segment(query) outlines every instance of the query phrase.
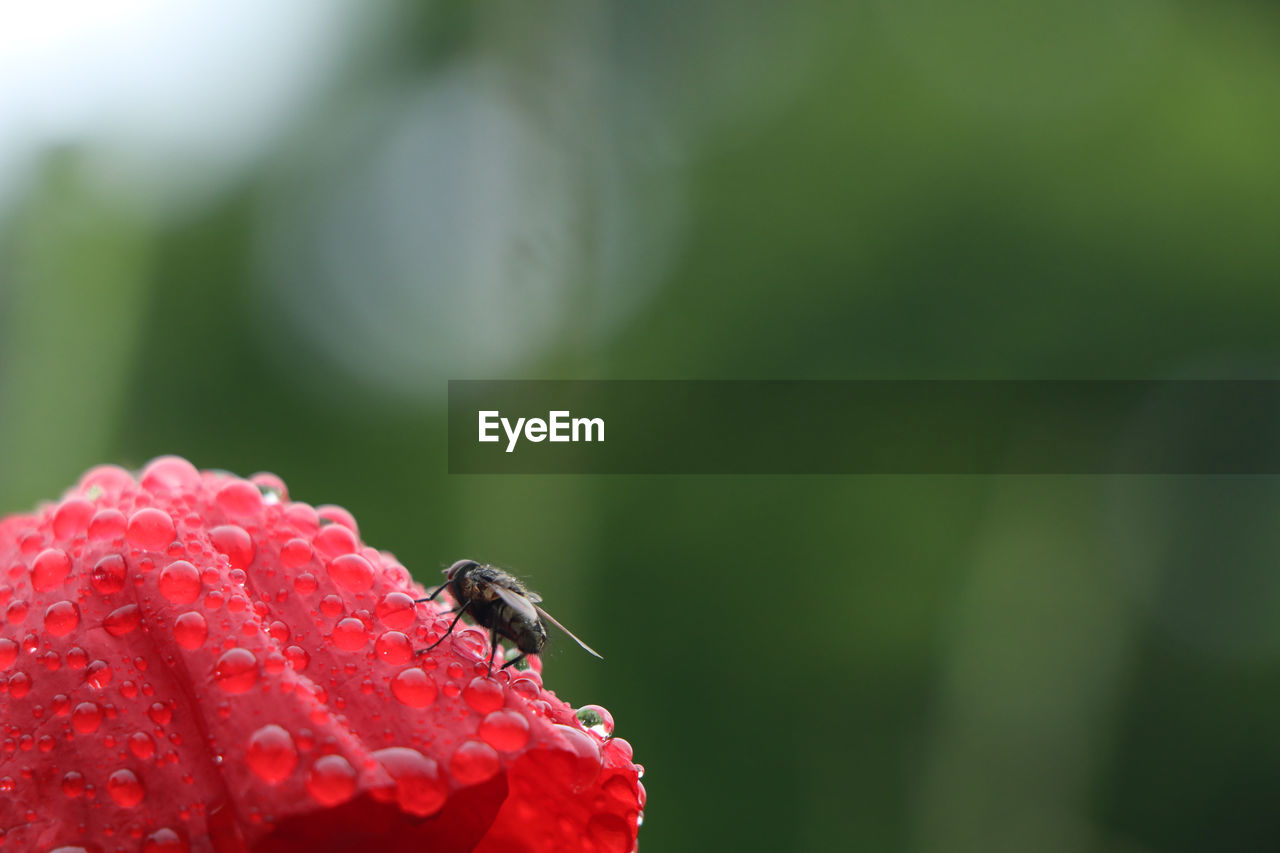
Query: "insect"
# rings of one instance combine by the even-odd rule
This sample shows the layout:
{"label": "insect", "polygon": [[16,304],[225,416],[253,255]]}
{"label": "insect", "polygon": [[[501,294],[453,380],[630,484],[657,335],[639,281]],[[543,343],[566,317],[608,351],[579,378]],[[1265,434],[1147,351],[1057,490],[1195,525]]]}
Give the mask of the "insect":
{"label": "insect", "polygon": [[458,603],[455,617],[443,635],[430,646],[417,652],[422,654],[434,648],[450,635],[465,612],[470,612],[474,621],[491,632],[490,672],[500,636],[514,641],[521,654],[503,665],[503,669],[517,663],[528,655],[540,653],[548,639],[544,620],[558,628],[591,654],[602,659],[601,655],[572,633],[540,606],[541,596],[528,590],[520,580],[507,572],[492,566],[463,558],[443,571],[445,582],[424,599],[418,599],[416,603],[431,601],[447,589]]}

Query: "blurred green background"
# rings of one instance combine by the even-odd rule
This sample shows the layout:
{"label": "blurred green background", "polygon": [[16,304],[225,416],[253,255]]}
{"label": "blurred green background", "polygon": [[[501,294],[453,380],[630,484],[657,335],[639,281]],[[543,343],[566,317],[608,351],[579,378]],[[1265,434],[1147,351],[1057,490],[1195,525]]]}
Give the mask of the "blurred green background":
{"label": "blurred green background", "polygon": [[349,507],[370,544],[393,551],[424,580],[462,555],[513,567],[607,660],[601,664],[561,641],[546,659],[547,683],[572,704],[605,704],[648,771],[649,806],[640,839],[644,851],[1253,851],[1280,847],[1280,487],[1270,478],[447,477],[443,399],[447,378],[1280,378],[1280,6],[1259,2],[1172,0],[763,2],[227,2],[59,1],[0,6],[0,509],[14,512],[59,493],[91,464],[181,453],[200,466],[281,474],[296,499]]}

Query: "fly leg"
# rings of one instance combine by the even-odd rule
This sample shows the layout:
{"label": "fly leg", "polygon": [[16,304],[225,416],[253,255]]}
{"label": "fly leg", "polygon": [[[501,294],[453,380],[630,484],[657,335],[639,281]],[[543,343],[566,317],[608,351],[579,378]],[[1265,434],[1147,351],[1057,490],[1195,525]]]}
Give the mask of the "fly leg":
{"label": "fly leg", "polygon": [[433,649],[446,639],[452,632],[471,602],[467,600],[458,610],[457,614],[444,633],[438,640],[426,648],[417,651],[416,654],[423,654]]}

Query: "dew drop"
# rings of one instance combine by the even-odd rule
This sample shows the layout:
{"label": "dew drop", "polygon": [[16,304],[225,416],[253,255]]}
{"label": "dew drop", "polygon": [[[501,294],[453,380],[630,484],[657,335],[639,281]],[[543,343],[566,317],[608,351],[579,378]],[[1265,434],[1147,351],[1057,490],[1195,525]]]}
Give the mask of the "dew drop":
{"label": "dew drop", "polygon": [[487,657],[489,650],[489,638],[478,629],[470,628],[454,632],[453,641],[455,645],[469,655],[478,659]]}
{"label": "dew drop", "polygon": [[236,480],[226,485],[219,490],[215,498],[218,508],[234,519],[245,520],[253,519],[261,513],[263,508],[263,495],[254,484],[243,480]]}
{"label": "dew drop", "polygon": [[57,637],[65,636],[75,630],[80,621],[80,613],[77,605],[70,601],[65,600],[54,603],[47,608],[44,617],[44,628],[51,635]]}
{"label": "dew drop", "polygon": [[375,642],[375,653],[380,660],[391,665],[399,665],[407,663],[413,659],[414,653],[413,645],[408,636],[399,631],[387,631],[380,635]]}
{"label": "dew drop", "polygon": [[224,525],[213,528],[209,533],[210,539],[216,549],[221,553],[227,556],[233,568],[246,569],[252,564],[256,554],[256,549],[250,535],[242,528],[235,525]]}
{"label": "dew drop", "polygon": [[334,644],[339,648],[348,651],[354,651],[362,649],[368,643],[369,635],[362,622],[358,618],[348,617],[341,620],[335,625],[332,636]]}
{"label": "dew drop", "polygon": [[297,568],[307,563],[312,559],[313,551],[311,544],[303,538],[293,538],[286,542],[281,549],[281,562],[287,568]]}
{"label": "dew drop", "polygon": [[482,714],[487,714],[497,710],[504,705],[504,692],[500,683],[496,679],[480,676],[473,679],[464,689],[462,693],[464,701],[475,711]]}
{"label": "dew drop", "polygon": [[331,618],[335,618],[344,612],[345,606],[341,598],[336,595],[327,595],[320,600],[319,608],[322,614]]}
{"label": "dew drop", "polygon": [[61,788],[65,796],[73,798],[83,794],[85,786],[85,781],[83,775],[74,771],[70,771],[63,775],[61,782]]}
{"label": "dew drop", "polygon": [[11,602],[6,609],[6,621],[12,625],[19,625],[23,623],[28,615],[29,607],[28,603],[24,600],[19,599]]}
{"label": "dew drop", "polygon": [[296,645],[291,645],[285,648],[284,654],[287,660],[295,672],[301,672],[306,669],[310,661],[310,655],[306,650]]}
{"label": "dew drop", "polygon": [[297,593],[301,595],[309,595],[315,592],[318,587],[318,583],[314,575],[308,572],[304,572],[294,579],[294,588]]}
{"label": "dew drop", "polygon": [[343,756],[330,754],[317,759],[307,776],[306,785],[309,794],[320,804],[326,806],[334,806],[342,803],[351,798],[356,789],[356,773],[348,761]]}
{"label": "dew drop", "polygon": [[130,633],[139,625],[141,618],[141,612],[137,604],[128,604],[116,609],[107,615],[103,623],[103,628],[111,635],[117,637]]}
{"label": "dew drop", "polygon": [[189,611],[178,616],[174,623],[173,634],[176,642],[182,647],[189,650],[200,648],[206,641],[208,634],[207,622],[202,614],[197,611]]}
{"label": "dew drop", "polygon": [[137,510],[129,520],[126,531],[126,537],[130,543],[140,548],[153,551],[162,551],[174,540],[176,533],[174,522],[170,516],[162,510],[152,507]]}
{"label": "dew drop", "polygon": [[395,799],[403,811],[418,817],[427,817],[439,811],[448,799],[449,785],[437,762],[414,749],[402,747],[393,747],[375,751],[372,755],[383,767],[395,782]]}
{"label": "dew drop", "polygon": [[461,785],[473,785],[487,781],[499,772],[501,764],[498,754],[489,744],[477,741],[468,741],[461,744],[454,752],[450,759],[449,768],[451,774]]}
{"label": "dew drop", "polygon": [[391,681],[391,690],[396,699],[406,706],[416,708],[427,707],[435,701],[437,689],[434,681],[421,668],[408,668],[397,674]]}
{"label": "dew drop", "polygon": [[328,565],[328,571],[330,576],[338,586],[353,592],[361,592],[369,590],[373,585],[375,576],[373,566],[363,557],[357,554],[349,553],[334,558]]}
{"label": "dew drop", "polygon": [[224,652],[215,664],[214,677],[221,688],[229,693],[243,693],[255,685],[258,679],[258,663],[253,653],[246,649],[237,647]]}
{"label": "dew drop", "polygon": [[284,781],[292,774],[298,762],[298,754],[293,739],[287,730],[280,726],[272,724],[260,728],[252,734],[249,740],[246,755],[246,762],[253,773],[264,781],[274,785]]}
{"label": "dew drop", "polygon": [[268,472],[260,472],[252,475],[249,479],[260,492],[264,505],[276,505],[287,500],[288,496],[287,488],[282,479],[276,475]]}
{"label": "dew drop", "polygon": [[402,592],[391,592],[381,598],[375,607],[375,613],[378,619],[389,628],[395,630],[404,630],[412,625],[416,617],[414,599]]}
{"label": "dew drop", "polygon": [[106,662],[99,660],[95,660],[86,667],[86,683],[93,687],[100,689],[104,688],[111,683],[113,675],[112,669]]}
{"label": "dew drop", "polygon": [[142,731],[138,731],[129,736],[128,743],[130,752],[138,759],[147,759],[153,756],[155,752],[155,744],[153,738],[147,733]]}
{"label": "dew drop", "polygon": [[77,646],[68,650],[66,656],[67,665],[73,669],[81,669],[85,668],[88,662],[88,656],[85,650]]}
{"label": "dew drop", "polygon": [[185,840],[175,831],[169,828],[161,828],[147,836],[142,848],[142,853],[188,853],[189,847]]}
{"label": "dew drop", "polygon": [[324,556],[331,558],[341,555],[354,553],[356,546],[356,538],[353,532],[343,525],[331,523],[321,529],[316,535],[314,543],[315,548]]}
{"label": "dew drop", "polygon": [[145,791],[141,782],[131,770],[125,769],[119,769],[108,776],[107,787],[108,793],[116,804],[125,808],[131,808],[136,806],[144,799]]}
{"label": "dew drop", "polygon": [[527,744],[530,734],[530,726],[528,720],[517,711],[509,709],[495,711],[487,715],[481,723],[479,730],[481,738],[496,749],[503,751],[512,751],[521,749]]}
{"label": "dew drop", "polygon": [[49,548],[39,553],[33,562],[31,572],[31,582],[34,589],[39,592],[49,591],[55,589],[65,581],[71,570],[71,560],[65,552],[59,549]]}
{"label": "dew drop", "polygon": [[124,588],[127,574],[125,559],[120,554],[108,554],[99,559],[91,573],[91,582],[94,588],[99,594],[106,595],[118,592]]}
{"label": "dew drop", "polygon": [[174,455],[166,455],[155,458],[144,467],[139,482],[142,487],[152,492],[188,489],[200,485],[200,473],[187,459]]}
{"label": "dew drop", "polygon": [[30,692],[32,681],[29,675],[19,670],[9,677],[8,683],[9,693],[12,698],[17,699],[22,699]]}
{"label": "dew drop", "polygon": [[63,502],[56,510],[53,517],[53,530],[56,537],[61,540],[68,540],[86,530],[90,520],[95,511],[92,503],[82,498],[72,498]]}
{"label": "dew drop", "polygon": [[13,640],[9,638],[0,638],[0,670],[7,669],[12,666],[17,657],[18,651],[18,644]]}
{"label": "dew drop", "polygon": [[158,702],[152,704],[147,713],[152,722],[159,726],[165,726],[172,720],[172,710],[168,705]]}
{"label": "dew drop", "polygon": [[176,560],[161,570],[158,580],[158,589],[167,600],[175,604],[189,604],[195,602],[202,591],[202,581],[199,572],[193,564],[185,560]]}
{"label": "dew drop", "polygon": [[354,534],[358,534],[358,528],[353,515],[343,507],[335,505],[322,505],[316,508],[316,514],[321,524],[338,524],[349,530]]}
{"label": "dew drop", "polygon": [[118,509],[108,508],[99,510],[91,519],[88,530],[89,538],[98,541],[112,541],[117,540],[125,534],[127,523],[126,517]]}
{"label": "dew drop", "polygon": [[71,715],[72,726],[79,734],[92,734],[98,730],[103,719],[103,709],[94,702],[82,702],[75,707]]}
{"label": "dew drop", "polygon": [[614,719],[608,710],[598,705],[585,705],[575,711],[575,716],[585,729],[602,738],[607,738],[612,735],[614,728]]}

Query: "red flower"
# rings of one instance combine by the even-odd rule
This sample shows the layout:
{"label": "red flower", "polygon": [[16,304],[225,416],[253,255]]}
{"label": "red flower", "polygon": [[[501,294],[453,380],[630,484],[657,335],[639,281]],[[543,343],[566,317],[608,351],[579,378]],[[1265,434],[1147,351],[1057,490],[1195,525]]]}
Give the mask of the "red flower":
{"label": "red flower", "polygon": [[168,456],[152,462],[138,478],[110,465],[92,470],[58,504],[0,521],[0,848],[18,851],[319,851],[356,850],[625,853],[633,849],[644,796],[627,742],[606,737],[607,714],[591,707],[606,721],[586,728],[572,709],[543,687],[537,662],[529,672],[487,671],[488,638],[479,628],[462,628],[428,654],[415,655],[441,635],[449,620],[435,604],[413,604],[424,592],[392,555],[363,546],[354,521],[343,509],[290,502],[278,478],[199,472],[184,460]]}

